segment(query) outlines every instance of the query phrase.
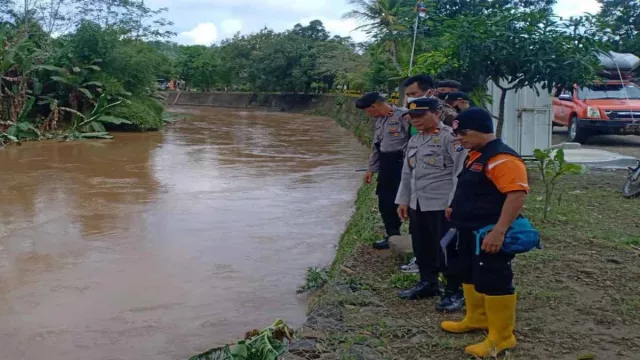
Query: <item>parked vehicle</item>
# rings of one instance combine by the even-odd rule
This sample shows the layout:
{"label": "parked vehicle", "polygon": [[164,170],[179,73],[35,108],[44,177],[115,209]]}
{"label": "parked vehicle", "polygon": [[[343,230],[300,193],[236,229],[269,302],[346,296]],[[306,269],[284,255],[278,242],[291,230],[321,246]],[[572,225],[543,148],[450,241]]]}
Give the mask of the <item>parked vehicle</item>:
{"label": "parked vehicle", "polygon": [[629,176],[623,187],[623,195],[628,198],[634,197],[640,195],[640,160],[635,168],[629,168]]}
{"label": "parked vehicle", "polygon": [[568,140],[572,142],[585,143],[590,136],[602,134],[633,134],[640,135],[640,87],[634,83],[631,77],[631,72],[640,65],[640,59],[632,54],[622,54],[612,53],[612,58],[602,58],[601,62],[604,68],[601,74],[604,79],[585,86],[575,85],[568,88],[558,88],[553,96],[554,125],[569,127]]}

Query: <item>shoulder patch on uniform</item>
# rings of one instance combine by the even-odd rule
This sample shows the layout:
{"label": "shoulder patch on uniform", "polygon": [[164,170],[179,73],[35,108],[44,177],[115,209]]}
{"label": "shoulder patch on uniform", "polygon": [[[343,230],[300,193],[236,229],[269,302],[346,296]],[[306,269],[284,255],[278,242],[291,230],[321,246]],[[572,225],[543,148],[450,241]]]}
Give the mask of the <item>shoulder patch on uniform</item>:
{"label": "shoulder patch on uniform", "polygon": [[475,163],[470,167],[470,171],[479,172],[481,172],[482,171],[484,167],[483,164],[479,163]]}
{"label": "shoulder patch on uniform", "polygon": [[461,145],[457,145],[459,146],[455,147],[455,151],[458,152],[460,152],[464,150],[464,147]]}

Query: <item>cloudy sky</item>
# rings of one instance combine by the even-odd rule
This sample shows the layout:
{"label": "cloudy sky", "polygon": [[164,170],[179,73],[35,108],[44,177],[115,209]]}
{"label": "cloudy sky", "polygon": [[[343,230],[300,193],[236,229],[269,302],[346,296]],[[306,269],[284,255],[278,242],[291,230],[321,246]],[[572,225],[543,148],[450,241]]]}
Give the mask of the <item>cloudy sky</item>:
{"label": "cloudy sky", "polygon": [[[250,33],[261,30],[264,26],[280,31],[291,27],[297,23],[305,24],[314,19],[320,19],[331,33],[343,36],[351,36],[357,41],[366,39],[365,34],[352,30],[358,25],[352,20],[342,20],[341,15],[351,9],[346,0],[190,0],[146,0],[147,5],[155,8],[164,7],[170,8],[167,17],[174,22],[173,31],[179,34],[174,40],[184,44],[195,44],[208,45],[228,37],[239,31],[243,33]],[[558,0],[556,11],[558,15],[563,16],[579,15],[585,12],[597,12],[598,5],[596,0]]]}

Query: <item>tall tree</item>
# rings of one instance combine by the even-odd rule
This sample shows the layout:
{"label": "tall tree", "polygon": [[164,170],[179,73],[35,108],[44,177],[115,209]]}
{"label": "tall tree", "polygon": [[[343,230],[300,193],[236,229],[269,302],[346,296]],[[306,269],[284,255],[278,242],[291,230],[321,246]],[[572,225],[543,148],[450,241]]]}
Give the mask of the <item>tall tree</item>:
{"label": "tall tree", "polygon": [[640,55],[640,2],[637,0],[598,0],[602,7],[598,17],[604,38],[608,41],[613,51],[621,52],[631,52]]}
{"label": "tall tree", "polygon": [[588,28],[588,23],[579,18],[568,22],[560,22],[545,10],[529,11],[517,11],[513,10],[481,16],[459,16],[443,24],[442,36],[437,43],[435,51],[419,56],[417,67],[424,72],[439,74],[444,73],[453,78],[475,80],[474,85],[484,93],[486,81],[492,80],[501,91],[498,114],[494,114],[498,120],[497,135],[501,136],[505,115],[505,99],[508,91],[531,87],[550,91],[556,86],[562,84],[585,83],[595,78],[599,65],[596,54],[602,46],[593,36],[594,29]]}
{"label": "tall tree", "polygon": [[416,2],[412,0],[350,0],[348,2],[356,8],[344,14],[342,18],[349,19],[354,19],[362,23],[357,29],[365,30],[365,32],[384,44],[397,71],[398,75],[403,72],[403,68],[400,64],[398,54],[400,41],[406,41],[409,37],[410,21],[407,21],[413,13],[411,9],[414,7]]}

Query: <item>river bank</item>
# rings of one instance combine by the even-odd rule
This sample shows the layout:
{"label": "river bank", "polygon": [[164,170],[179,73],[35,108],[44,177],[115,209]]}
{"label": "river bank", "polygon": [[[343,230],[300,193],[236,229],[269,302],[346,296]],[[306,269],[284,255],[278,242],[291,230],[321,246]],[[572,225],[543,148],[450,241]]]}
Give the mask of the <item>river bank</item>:
{"label": "river bank", "polygon": [[[602,172],[568,179],[561,187],[562,201],[548,221],[542,221],[541,183],[533,180],[533,190],[526,207],[527,214],[541,231],[545,248],[519,257],[515,262],[516,284],[519,297],[517,326],[518,348],[503,359],[635,359],[640,341],[640,300],[638,289],[640,277],[640,231],[636,221],[640,213],[636,202],[622,199],[617,190],[624,177],[618,172]],[[314,339],[316,352],[298,353],[290,359],[311,359],[318,355],[322,359],[462,359],[464,346],[481,340],[483,334],[451,335],[440,331],[439,322],[446,318],[461,318],[462,314],[444,316],[434,311],[436,299],[411,302],[396,299],[397,288],[411,282],[411,277],[401,276],[397,267],[402,261],[391,251],[374,251],[370,246],[378,237],[375,229],[381,229],[371,187],[362,187],[359,193],[356,212],[340,243],[337,257],[332,266],[336,271],[331,281],[319,294],[310,308],[309,319],[301,334]]]}
{"label": "river bank", "polygon": [[[515,261],[516,283],[519,295],[517,331],[519,347],[502,359],[636,359],[640,338],[640,230],[637,224],[640,210],[636,200],[623,199],[619,190],[626,177],[626,172],[603,172],[593,171],[584,175],[568,177],[559,186],[553,212],[547,221],[542,220],[544,186],[535,173],[531,173],[532,193],[528,200],[525,211],[541,231],[545,249],[522,255]],[[340,240],[335,259],[331,266],[332,279],[310,305],[309,319],[301,334],[314,340],[316,352],[298,352],[291,358],[354,359],[462,359],[464,346],[481,340],[484,334],[451,335],[439,330],[439,324],[445,317],[433,311],[437,300],[410,302],[397,300],[396,291],[416,280],[400,274],[397,269],[404,259],[389,251],[374,251],[370,245],[383,234],[373,186],[363,186],[359,191],[354,215]],[[365,133],[368,123],[338,99],[332,108],[327,101],[312,111],[331,117],[356,134],[365,144],[369,144]],[[463,314],[453,314],[445,318],[461,318]]]}
{"label": "river bank", "polygon": [[[559,185],[553,211],[548,220],[542,221],[544,187],[535,173],[531,174],[533,191],[524,210],[540,230],[545,248],[519,257],[515,262],[516,284],[519,296],[517,328],[518,348],[502,359],[636,359],[635,350],[640,345],[640,229],[637,225],[640,209],[636,200],[624,200],[619,191],[625,172],[591,172],[585,175],[568,177]],[[300,330],[301,341],[296,341],[284,358],[289,359],[462,359],[464,346],[481,340],[484,334],[450,335],[439,330],[439,323],[446,317],[433,311],[437,300],[407,302],[396,299],[396,292],[401,287],[410,285],[415,278],[401,275],[397,269],[403,260],[390,251],[373,251],[370,245],[383,234],[373,185],[359,188],[353,215],[339,241],[335,258],[330,265],[330,281],[311,297],[307,321]],[[355,109],[350,98],[338,96],[314,96],[304,111],[330,117],[355,134],[363,144],[370,145],[370,122]],[[452,314],[446,318],[461,318],[463,314]]]}

